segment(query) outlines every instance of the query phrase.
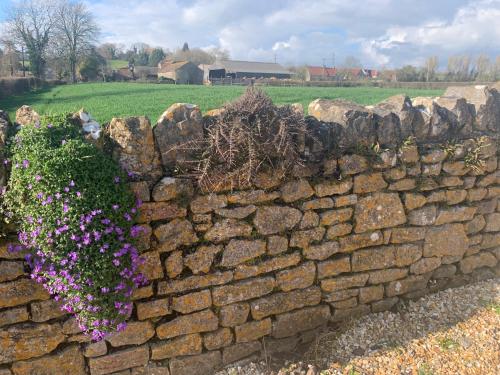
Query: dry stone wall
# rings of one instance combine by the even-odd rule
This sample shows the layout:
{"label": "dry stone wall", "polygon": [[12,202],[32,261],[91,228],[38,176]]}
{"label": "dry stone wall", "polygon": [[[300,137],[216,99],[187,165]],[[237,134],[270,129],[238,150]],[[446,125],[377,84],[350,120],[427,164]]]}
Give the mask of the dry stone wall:
{"label": "dry stone wall", "polygon": [[[0,241],[0,375],[89,374],[206,374],[248,356],[288,351],[313,339],[317,331],[328,324],[340,324],[351,317],[391,309],[401,301],[500,274],[500,180],[498,134],[500,101],[496,90],[488,90],[482,103],[470,105],[464,98],[443,98],[415,108],[409,98],[395,97],[371,109],[340,102],[313,101],[315,118],[307,118],[314,135],[301,146],[305,162],[283,181],[263,173],[251,188],[205,194],[197,190],[192,180],[173,176],[175,156],[168,150],[171,145],[203,134],[203,119],[197,107],[177,104],[164,113],[153,131],[147,118],[113,119],[108,128],[113,156],[125,167],[136,172],[136,180],[129,184],[143,202],[138,219],[144,230],[139,245],[146,263],[141,267],[151,284],[134,292],[134,309],[127,329],[95,344],[80,332],[73,319],[61,312],[56,302],[40,287],[27,278],[21,255],[7,252],[8,239]],[[378,147],[351,147],[368,140]]]}

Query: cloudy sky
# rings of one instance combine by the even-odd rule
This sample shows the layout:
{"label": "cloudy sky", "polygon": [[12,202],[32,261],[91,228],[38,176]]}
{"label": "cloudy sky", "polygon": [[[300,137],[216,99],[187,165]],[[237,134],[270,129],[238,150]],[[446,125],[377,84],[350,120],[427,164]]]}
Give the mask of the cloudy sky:
{"label": "cloudy sky", "polygon": [[[353,55],[360,59],[365,67],[398,66],[405,64],[421,64],[426,57],[435,54],[439,55],[441,65],[445,65],[446,57],[455,54],[477,55],[483,53],[493,57],[500,55],[500,0],[288,0],[85,0],[102,30],[101,41],[106,42],[116,42],[128,45],[137,42],[174,49],[187,41],[191,47],[207,48],[215,46],[228,50],[233,59],[267,61],[276,60],[284,64],[331,64],[334,55],[337,64],[343,62],[346,56]],[[0,0],[5,5],[13,0]],[[0,21],[2,17],[2,10],[0,6]]]}

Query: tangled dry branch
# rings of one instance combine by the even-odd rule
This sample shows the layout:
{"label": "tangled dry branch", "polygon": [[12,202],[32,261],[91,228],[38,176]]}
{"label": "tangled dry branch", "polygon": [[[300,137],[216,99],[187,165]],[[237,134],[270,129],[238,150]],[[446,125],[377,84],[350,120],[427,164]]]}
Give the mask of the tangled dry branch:
{"label": "tangled dry branch", "polygon": [[250,87],[244,95],[235,101],[226,105],[220,115],[211,119],[206,123],[204,140],[183,144],[182,148],[191,150],[194,159],[183,163],[180,167],[185,172],[195,175],[201,190],[210,191],[246,186],[250,185],[258,172],[263,171],[271,173],[275,176],[283,176],[295,165],[301,161],[299,149],[299,144],[303,141],[306,130],[306,125],[302,115],[289,106],[279,107],[273,104],[271,100],[263,91]]}

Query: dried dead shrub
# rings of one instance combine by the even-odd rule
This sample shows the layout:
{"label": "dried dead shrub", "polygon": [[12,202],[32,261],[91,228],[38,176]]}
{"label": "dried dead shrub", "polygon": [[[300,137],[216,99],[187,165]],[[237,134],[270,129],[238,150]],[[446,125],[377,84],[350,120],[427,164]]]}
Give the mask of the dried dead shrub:
{"label": "dried dead shrub", "polygon": [[283,106],[279,107],[273,104],[271,99],[261,90],[251,87],[242,96],[233,102],[225,105],[219,116],[211,118],[206,124],[206,133],[203,140],[189,143],[180,147],[190,149],[195,158],[180,165],[181,170],[195,176],[201,189],[207,191],[214,191],[227,190],[238,187],[250,186],[252,181],[260,171],[282,177],[295,165],[301,162],[299,147],[303,140],[306,129],[306,124],[302,115],[289,106]]}

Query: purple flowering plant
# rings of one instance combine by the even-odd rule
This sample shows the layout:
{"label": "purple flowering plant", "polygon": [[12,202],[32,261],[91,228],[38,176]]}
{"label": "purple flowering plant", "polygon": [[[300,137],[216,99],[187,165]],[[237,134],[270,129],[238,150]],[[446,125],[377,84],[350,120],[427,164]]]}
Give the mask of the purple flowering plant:
{"label": "purple flowering plant", "polygon": [[[72,124],[69,117],[46,118],[40,126],[24,126],[17,134],[10,148],[12,170],[7,189],[3,194],[5,215],[15,221],[19,230],[18,238],[23,248],[28,250],[27,261],[31,268],[31,277],[45,287],[55,299],[60,301],[64,310],[75,315],[82,330],[97,340],[114,331],[123,329],[132,309],[131,296],[134,288],[144,284],[146,279],[137,271],[142,261],[134,244],[134,237],[139,236],[139,227],[133,225],[133,221],[138,204],[126,184],[127,176],[113,160],[83,138],[78,127]],[[19,250],[21,246],[15,246],[13,250]]]}

